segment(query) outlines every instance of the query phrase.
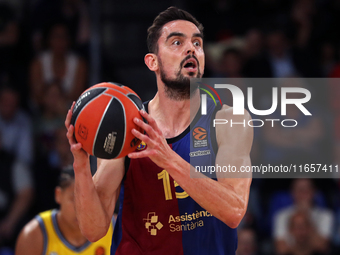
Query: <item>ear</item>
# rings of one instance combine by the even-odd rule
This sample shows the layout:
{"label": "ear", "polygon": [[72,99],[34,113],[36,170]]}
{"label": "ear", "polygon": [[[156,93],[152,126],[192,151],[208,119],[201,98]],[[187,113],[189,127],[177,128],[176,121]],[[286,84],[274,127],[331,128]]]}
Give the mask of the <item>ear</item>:
{"label": "ear", "polygon": [[56,203],[60,205],[61,201],[62,189],[60,187],[56,187],[55,190],[55,199]]}
{"label": "ear", "polygon": [[145,63],[150,70],[153,71],[157,71],[159,66],[158,65],[158,60],[157,55],[152,53],[149,53],[145,55],[144,59]]}

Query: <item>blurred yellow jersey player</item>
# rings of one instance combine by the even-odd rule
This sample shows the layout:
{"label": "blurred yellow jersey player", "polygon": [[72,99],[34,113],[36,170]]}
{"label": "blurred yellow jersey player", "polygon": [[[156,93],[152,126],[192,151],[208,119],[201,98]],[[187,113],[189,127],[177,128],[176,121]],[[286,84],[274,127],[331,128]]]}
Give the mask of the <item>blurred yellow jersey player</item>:
{"label": "blurred yellow jersey player", "polygon": [[17,241],[15,255],[70,255],[78,254],[85,255],[109,255],[113,230],[113,226],[111,225],[106,236],[94,243],[89,242],[81,233],[76,217],[74,206],[74,177],[73,168],[64,169],[60,177],[59,184],[55,191],[55,196],[56,202],[60,205],[60,209],[51,210],[43,212],[38,215],[28,223],[26,225],[22,230]]}

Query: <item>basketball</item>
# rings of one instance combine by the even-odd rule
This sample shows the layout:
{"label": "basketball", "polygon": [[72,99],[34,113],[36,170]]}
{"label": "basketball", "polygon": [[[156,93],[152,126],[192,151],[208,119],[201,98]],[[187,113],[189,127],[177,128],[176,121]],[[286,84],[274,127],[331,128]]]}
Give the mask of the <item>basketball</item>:
{"label": "basketball", "polygon": [[76,102],[72,114],[71,124],[74,126],[74,136],[77,142],[81,143],[83,149],[91,155],[105,159],[110,159],[123,157],[136,149],[140,142],[130,131],[134,128],[142,132],[142,130],[132,121],[136,117],[142,120],[139,110],[144,108],[141,100],[137,94],[131,89],[116,83],[103,82],[93,86],[83,92]]}

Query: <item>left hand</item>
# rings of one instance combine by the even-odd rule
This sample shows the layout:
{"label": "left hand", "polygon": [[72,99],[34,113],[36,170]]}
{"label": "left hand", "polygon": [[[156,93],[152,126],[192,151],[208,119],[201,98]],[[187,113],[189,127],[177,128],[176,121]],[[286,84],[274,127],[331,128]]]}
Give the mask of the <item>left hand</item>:
{"label": "left hand", "polygon": [[170,159],[174,152],[173,151],[168,144],[161,131],[157,125],[156,121],[147,113],[143,110],[140,111],[141,116],[147,120],[148,124],[137,118],[134,119],[134,123],[140,127],[145,130],[148,135],[142,133],[135,129],[132,129],[132,134],[142,141],[146,143],[147,149],[140,152],[133,152],[128,154],[128,158],[141,158],[148,157],[156,164],[163,169],[167,169],[171,163],[171,159]]}

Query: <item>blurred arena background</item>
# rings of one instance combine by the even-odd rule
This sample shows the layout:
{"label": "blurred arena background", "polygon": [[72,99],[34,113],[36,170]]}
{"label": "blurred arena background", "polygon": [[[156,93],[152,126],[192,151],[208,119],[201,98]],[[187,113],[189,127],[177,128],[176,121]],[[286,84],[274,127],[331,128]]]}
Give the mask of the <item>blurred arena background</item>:
{"label": "blurred arena background", "polygon": [[[144,101],[151,99],[156,90],[155,76],[144,65],[144,56],[147,52],[146,41],[146,31],[158,13],[173,5],[185,9],[194,15],[205,27],[206,70],[205,77],[312,77],[335,78],[340,77],[340,0],[176,0],[170,1],[152,0],[136,1],[124,0],[0,0],[0,9],[0,255],[11,254],[18,233],[22,226],[39,212],[55,207],[54,190],[60,170],[73,162],[65,134],[64,119],[72,101],[76,99],[84,89],[101,81],[115,81],[130,87],[136,91]],[[239,242],[238,255],[268,254],[285,254],[284,245],[291,247],[291,254],[340,254],[340,183],[336,175],[331,179],[310,180],[294,179],[253,179],[248,210],[239,228]],[[314,88],[313,94],[315,114],[312,122],[305,121],[301,127],[279,137],[272,132],[256,132],[252,153],[252,164],[276,164],[309,162],[329,164],[340,164],[340,86],[328,84]],[[304,208],[304,211],[293,211],[292,208]]]}

